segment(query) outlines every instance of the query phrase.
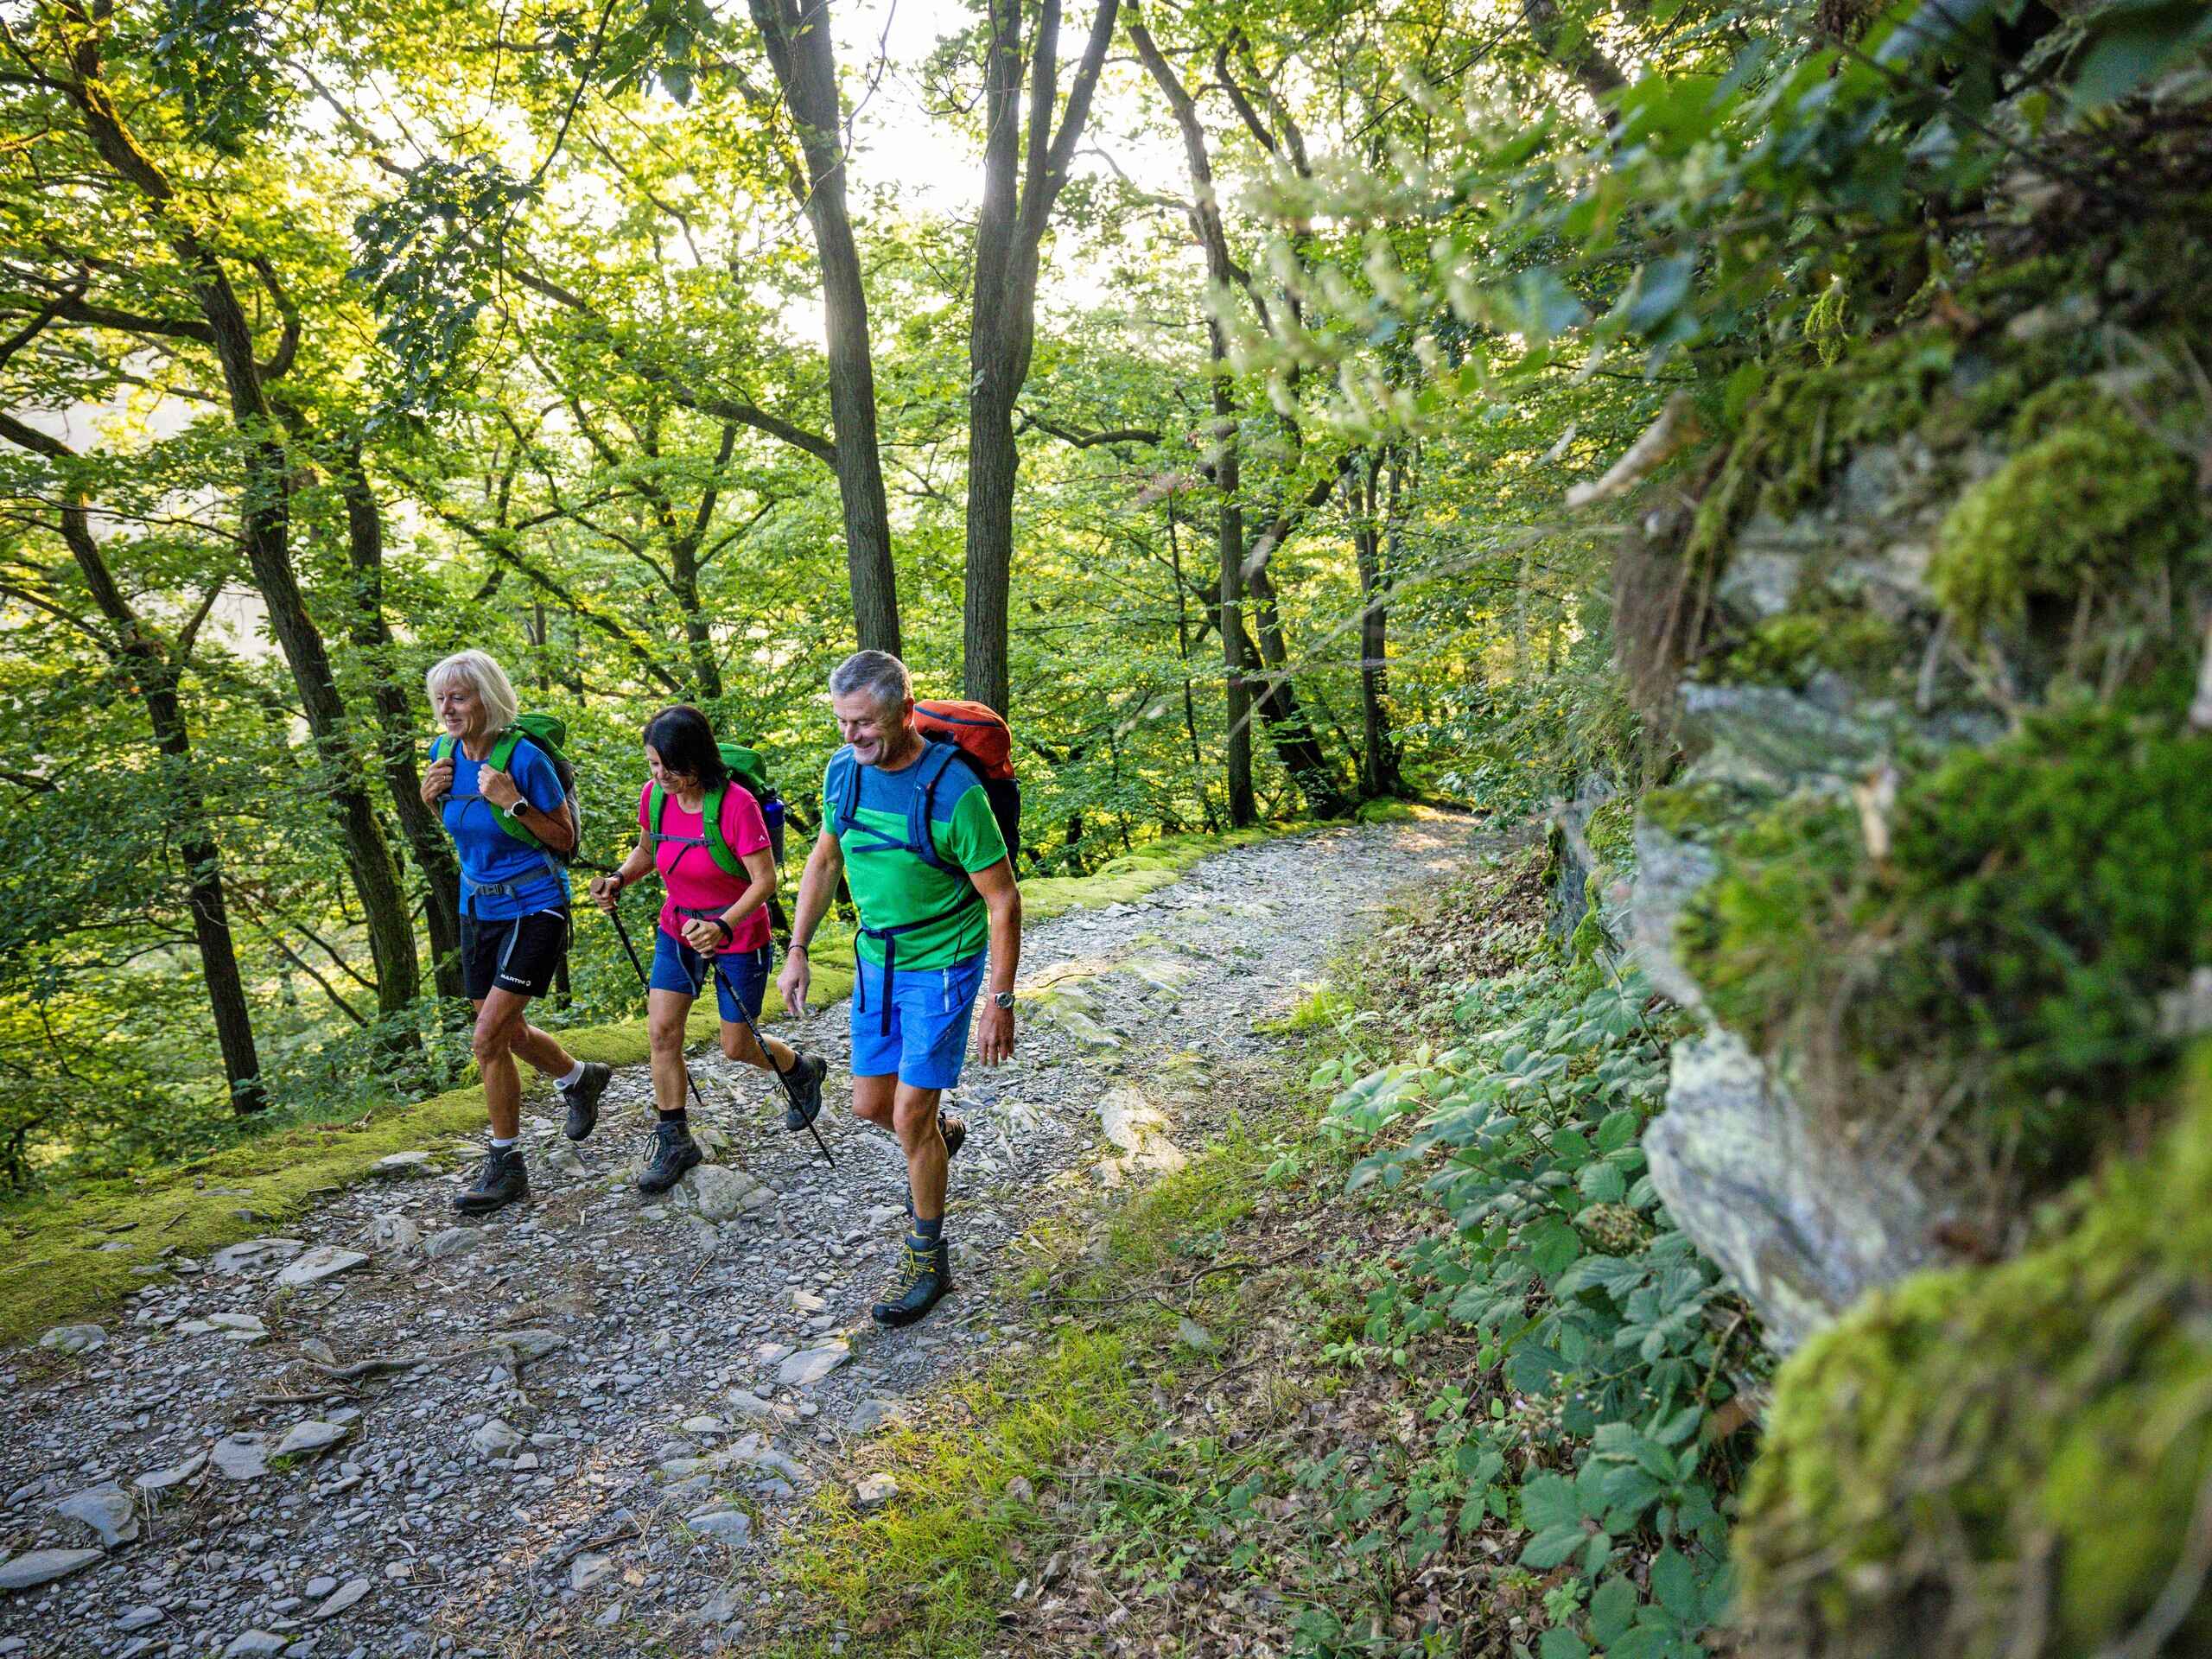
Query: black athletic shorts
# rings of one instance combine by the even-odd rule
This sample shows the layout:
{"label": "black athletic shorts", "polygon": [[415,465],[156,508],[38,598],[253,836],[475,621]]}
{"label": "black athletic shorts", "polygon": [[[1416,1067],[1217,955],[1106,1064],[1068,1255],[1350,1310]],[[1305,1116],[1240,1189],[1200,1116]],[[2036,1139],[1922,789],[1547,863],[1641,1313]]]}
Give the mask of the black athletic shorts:
{"label": "black athletic shorts", "polygon": [[465,995],[473,1001],[483,999],[495,988],[529,996],[543,996],[550,990],[567,944],[570,918],[566,909],[535,912],[512,919],[480,920],[465,913],[461,918],[461,955]]}

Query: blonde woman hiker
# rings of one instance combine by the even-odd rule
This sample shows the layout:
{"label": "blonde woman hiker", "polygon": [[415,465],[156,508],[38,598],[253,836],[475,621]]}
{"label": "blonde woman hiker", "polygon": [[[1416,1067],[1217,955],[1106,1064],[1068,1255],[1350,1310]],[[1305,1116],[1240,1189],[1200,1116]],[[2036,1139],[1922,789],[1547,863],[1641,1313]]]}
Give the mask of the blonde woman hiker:
{"label": "blonde woman hiker", "polygon": [[576,1060],[550,1034],[527,1023],[528,1003],[549,990],[565,949],[570,924],[569,881],[563,861],[575,855],[580,832],[577,809],[558,759],[559,724],[531,716],[537,731],[524,727],[515,691],[502,667],[486,653],[471,649],[447,658],[429,671],[425,685],[441,733],[433,739],[420,793],[425,804],[438,808],[455,845],[461,872],[461,956],[465,993],[478,1011],[473,1039],[490,1123],[490,1147],[481,1172],[454,1203],[464,1214],[485,1214],[528,1196],[527,1179],[518,1144],[521,1089],[515,1056],[555,1080],[566,1106],[565,1134],[575,1141],[591,1135],[612,1068]]}
{"label": "blonde woman hiker", "polygon": [[795,1132],[810,1127],[820,1109],[827,1062],[754,1033],[772,961],[768,904],[777,887],[777,867],[760,803],[734,772],[750,752],[718,745],[706,716],[687,704],[657,713],[643,731],[645,758],[650,778],[639,804],[639,840],[618,870],[592,881],[590,896],[611,916],[622,890],[657,871],[664,892],[649,978],[648,1030],[658,1117],[655,1153],[637,1184],[647,1193],[664,1192],[702,1159],[687,1119],[684,1044],[690,1008],[711,978],[716,988],[722,1052],[729,1058],[782,1076],[790,1089],[785,1128]]}

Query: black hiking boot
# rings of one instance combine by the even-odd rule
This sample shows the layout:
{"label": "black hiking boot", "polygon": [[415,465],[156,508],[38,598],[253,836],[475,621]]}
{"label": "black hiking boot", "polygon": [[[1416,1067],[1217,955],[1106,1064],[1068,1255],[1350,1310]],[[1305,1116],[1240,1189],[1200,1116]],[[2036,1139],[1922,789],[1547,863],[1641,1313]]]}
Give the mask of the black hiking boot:
{"label": "black hiking boot", "polygon": [[[938,1115],[939,1131],[945,1145],[948,1163],[965,1142],[966,1127],[963,1120],[950,1117],[941,1109]],[[910,1222],[916,1217],[910,1184],[905,1200],[906,1213]]]}
{"label": "black hiking boot", "polygon": [[874,1305],[871,1316],[879,1323],[894,1328],[919,1321],[952,1287],[947,1245],[942,1239],[925,1249],[916,1249],[910,1239],[902,1247],[900,1264],[885,1300]]}
{"label": "black hiking boot", "polygon": [[822,1057],[800,1055],[785,1076],[790,1096],[785,1113],[786,1129],[794,1133],[808,1128],[815,1121],[822,1107],[823,1084],[829,1068],[828,1061]]}
{"label": "black hiking boot", "polygon": [[598,1120],[598,1103],[611,1079],[612,1067],[607,1064],[586,1062],[583,1077],[571,1088],[563,1088],[558,1091],[566,1104],[565,1136],[572,1141],[581,1141],[591,1135]]}
{"label": "black hiking boot", "polygon": [[656,1124],[656,1146],[653,1157],[637,1181],[639,1191],[650,1194],[660,1194],[673,1186],[686,1172],[702,1162],[703,1154],[685,1125],[664,1122]]}
{"label": "black hiking boot", "polygon": [[489,1148],[484,1165],[474,1182],[454,1198],[454,1208],[462,1214],[475,1215],[487,1213],[528,1197],[528,1182],[519,1147],[504,1148]]}

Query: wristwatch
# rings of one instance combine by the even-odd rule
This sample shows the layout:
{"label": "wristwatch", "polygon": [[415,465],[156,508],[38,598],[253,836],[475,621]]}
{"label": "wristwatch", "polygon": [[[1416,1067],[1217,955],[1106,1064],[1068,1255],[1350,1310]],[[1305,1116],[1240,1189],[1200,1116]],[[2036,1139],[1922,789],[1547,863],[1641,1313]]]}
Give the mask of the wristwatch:
{"label": "wristwatch", "polygon": [[1015,1005],[1015,994],[1010,990],[994,992],[992,998],[995,1006],[1003,1010],[1011,1010]]}

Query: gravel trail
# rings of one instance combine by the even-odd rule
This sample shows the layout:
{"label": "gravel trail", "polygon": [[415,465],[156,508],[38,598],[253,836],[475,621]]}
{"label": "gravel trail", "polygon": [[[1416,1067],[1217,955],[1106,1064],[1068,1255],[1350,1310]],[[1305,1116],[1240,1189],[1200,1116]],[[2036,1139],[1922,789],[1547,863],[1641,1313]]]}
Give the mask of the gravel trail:
{"label": "gravel trail", "polygon": [[931,1388],[1001,1339],[994,1284],[1021,1266],[1007,1247],[1041,1217],[1179,1160],[1204,1143],[1211,1071],[1249,1060],[1270,1041],[1255,1027],[1293,1007],[1334,949],[1382,904],[1469,855],[1465,823],[1429,822],[1330,830],[1216,854],[1147,899],[1032,926],[1025,944],[1015,1061],[990,1073],[971,1065],[956,1104],[970,1134],[950,1173],[956,1292],[917,1328],[887,1333],[868,1321],[903,1232],[904,1166],[893,1140],[849,1117],[843,1004],[779,1033],[833,1059],[822,1128],[837,1166],[783,1128],[772,1084],[715,1054],[693,1061],[708,1112],[693,1117],[715,1160],[662,1201],[646,1202],[629,1183],[650,1140],[651,1088],[643,1066],[616,1073],[594,1137],[570,1149],[550,1116],[524,1117],[533,1202],[474,1223],[450,1211],[481,1143],[446,1141],[393,1160],[390,1177],[335,1195],[276,1237],[224,1249],[105,1315],[98,1344],[69,1358],[27,1348],[0,1357],[0,1656],[479,1656],[747,1653],[780,1623],[772,1535],[841,1470],[842,1449],[892,1418],[925,1411]]}

